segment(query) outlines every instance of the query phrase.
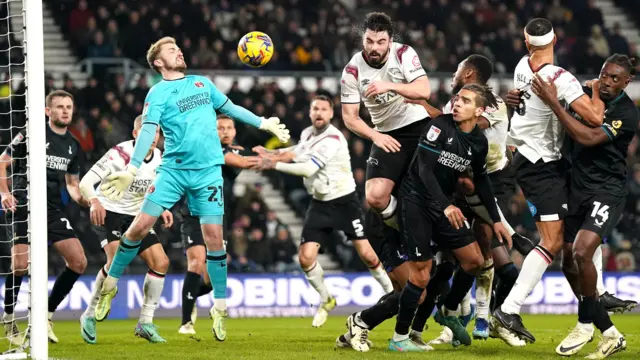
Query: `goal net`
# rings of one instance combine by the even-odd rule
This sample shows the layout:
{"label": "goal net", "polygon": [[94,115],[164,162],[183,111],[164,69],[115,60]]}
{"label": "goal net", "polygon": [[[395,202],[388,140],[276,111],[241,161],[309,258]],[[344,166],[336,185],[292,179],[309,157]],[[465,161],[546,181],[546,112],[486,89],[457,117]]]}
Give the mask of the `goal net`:
{"label": "goal net", "polygon": [[[47,305],[48,291],[47,268],[46,173],[46,145],[44,103],[43,24],[41,0],[0,0],[0,141],[2,153],[16,141],[26,141],[27,153],[23,158],[10,160],[8,151],[0,160],[0,176],[3,207],[0,223],[0,283],[4,283],[1,294],[3,299],[2,323],[3,328],[0,359],[24,359],[28,357],[40,360],[48,359],[47,326]],[[25,198],[24,190],[14,189],[13,185],[17,177],[26,178],[26,202],[14,204],[13,197]],[[26,162],[26,169],[16,167],[16,161]],[[23,244],[17,247],[18,242],[29,240],[30,245]],[[23,261],[16,261],[20,255]],[[19,212],[27,216],[17,216]]]}

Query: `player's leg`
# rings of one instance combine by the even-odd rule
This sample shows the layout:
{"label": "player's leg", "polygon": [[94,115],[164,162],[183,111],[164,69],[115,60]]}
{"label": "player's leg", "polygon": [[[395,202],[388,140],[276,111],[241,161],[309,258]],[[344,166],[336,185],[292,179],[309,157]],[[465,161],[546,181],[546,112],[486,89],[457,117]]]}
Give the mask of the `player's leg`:
{"label": "player's leg", "polygon": [[519,313],[522,305],[530,293],[541,279],[544,273],[562,247],[563,241],[564,223],[563,218],[567,211],[568,197],[566,182],[566,163],[562,160],[546,163],[541,160],[534,164],[517,152],[514,158],[517,179],[527,199],[530,210],[535,219],[538,231],[542,240],[524,260],[518,279],[512,290],[501,307],[494,312],[493,323],[517,334],[531,342],[535,342],[535,337],[525,328]]}
{"label": "player's leg", "polygon": [[182,291],[182,321],[178,332],[182,334],[192,335],[196,333],[194,327],[197,311],[195,304],[199,294],[202,280],[202,276],[207,274],[206,267],[206,249],[198,219],[191,216],[186,216],[181,225],[181,234],[184,246],[186,250],[187,264],[187,270],[185,274]]}
{"label": "player's leg", "polygon": [[333,202],[340,202],[335,204],[341,209],[340,213],[335,213],[333,217],[335,220],[334,230],[342,230],[346,236],[348,240],[352,241],[354,247],[363,262],[367,267],[372,276],[380,283],[386,293],[393,291],[393,285],[373,248],[367,239],[365,233],[363,221],[366,220],[361,208],[360,201],[355,192],[342,198],[334,200]]}
{"label": "player's leg", "polygon": [[[4,313],[2,319],[5,335],[10,343],[15,346],[19,346],[23,343],[24,338],[20,332],[15,319],[14,311],[23,278],[27,275],[28,267],[28,257],[29,247],[26,230],[24,238],[17,236],[11,249],[12,255],[11,271],[6,277],[5,282]],[[14,237],[13,233],[9,234]]]}
{"label": "player's leg", "polygon": [[423,346],[412,341],[409,335],[414,316],[420,303],[424,300],[425,290],[429,282],[433,256],[429,241],[433,232],[433,226],[427,210],[411,201],[402,200],[398,206],[400,226],[403,230],[402,234],[410,265],[410,271],[409,278],[401,294],[399,301],[399,306],[394,335],[389,343],[388,350],[402,352],[433,350],[431,347]]}
{"label": "player's leg", "polygon": [[167,209],[171,208],[183,195],[186,182],[184,171],[165,169],[159,171],[154,183],[149,189],[140,211],[120,240],[119,246],[101,290],[101,298],[97,307],[97,315],[109,313],[112,300],[117,293],[117,282],[131,262],[138,254],[142,241],[153,227],[158,217]]}
{"label": "player's leg", "polygon": [[488,323],[489,317],[489,310],[492,291],[495,268],[491,250],[493,243],[494,234],[491,226],[482,220],[476,218],[473,224],[473,232],[483,254],[484,263],[476,278],[476,287],[475,291],[476,299],[476,317],[475,326],[472,334],[475,339],[487,339],[489,335],[489,327]]}
{"label": "player's leg", "polygon": [[[462,300],[472,287],[477,274],[482,270],[485,261],[478,243],[474,241],[468,229],[454,230],[444,217],[441,222],[440,233],[444,239],[441,240],[447,243],[452,249],[454,256],[458,259],[460,266],[454,276],[450,292],[447,295],[444,300],[443,305],[438,311],[434,319],[442,325],[450,328],[454,335],[454,339],[465,345],[470,345],[471,338],[457,316],[457,310]],[[447,221],[446,225],[442,222]]]}
{"label": "player's leg", "polygon": [[518,270],[511,259],[507,248],[502,244],[492,249],[492,257],[494,261],[495,274],[497,278],[497,283],[495,289],[495,294],[494,298],[493,309],[500,307],[511,290],[518,277]]}
{"label": "player's leg", "polygon": [[638,302],[631,300],[624,300],[617,297],[607,291],[604,285],[603,274],[603,262],[602,245],[599,246],[594,255],[593,261],[598,275],[597,287],[600,298],[599,297],[600,302],[609,313],[622,313],[633,310],[634,308],[638,306]]}
{"label": "player's leg", "polygon": [[65,268],[61,274],[57,277],[49,296],[48,308],[49,326],[49,341],[57,344],[58,340],[53,332],[52,325],[52,316],[58,306],[71,290],[78,279],[85,271],[87,264],[87,260],[81,243],[78,238],[69,238],[62,240],[56,241],[54,234],[49,230],[50,241],[54,241],[52,245],[57,252],[62,256],[65,261]]}
{"label": "player's leg", "polygon": [[142,307],[138,323],[135,330],[134,334],[153,343],[162,343],[167,341],[158,334],[157,329],[153,323],[153,317],[161,296],[164,285],[165,278],[169,265],[169,260],[155,232],[151,231],[143,240],[139,255],[145,261],[149,268],[144,280],[143,290],[144,295]]}

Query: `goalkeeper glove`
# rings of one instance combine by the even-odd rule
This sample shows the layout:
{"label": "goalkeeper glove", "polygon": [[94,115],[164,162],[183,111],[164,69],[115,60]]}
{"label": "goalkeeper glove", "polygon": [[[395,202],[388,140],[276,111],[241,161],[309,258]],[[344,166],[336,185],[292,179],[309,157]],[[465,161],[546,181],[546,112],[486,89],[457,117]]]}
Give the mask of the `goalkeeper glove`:
{"label": "goalkeeper glove", "polygon": [[266,131],[276,136],[281,143],[286,143],[290,138],[289,131],[284,124],[280,124],[280,119],[276,117],[272,117],[268,118],[261,117],[261,123],[259,127],[260,130]]}
{"label": "goalkeeper glove", "polygon": [[127,190],[134,180],[137,172],[137,168],[128,164],[125,170],[114,173],[106,178],[100,188],[104,196],[113,201],[119,201],[125,194]]}

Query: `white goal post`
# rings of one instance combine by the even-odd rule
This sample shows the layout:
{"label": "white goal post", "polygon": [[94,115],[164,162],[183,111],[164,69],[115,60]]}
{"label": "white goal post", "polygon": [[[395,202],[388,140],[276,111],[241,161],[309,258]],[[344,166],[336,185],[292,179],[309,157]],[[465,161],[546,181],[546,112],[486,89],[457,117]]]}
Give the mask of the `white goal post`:
{"label": "white goal post", "polygon": [[[24,359],[28,357],[38,360],[48,360],[48,254],[46,192],[46,149],[45,86],[42,0],[0,0],[1,4],[7,8],[7,38],[11,40],[11,35],[22,34],[14,37],[23,39],[22,44],[9,44],[9,85],[20,76],[11,73],[11,67],[18,65],[11,63],[11,49],[21,47],[25,57],[24,72],[26,106],[25,110],[26,117],[28,200],[28,222],[30,246],[29,255],[29,313],[26,333],[27,339],[22,347],[13,348],[1,355],[0,359]],[[13,28],[11,22],[13,17],[22,17],[22,28]],[[11,108],[10,119],[13,115]]]}

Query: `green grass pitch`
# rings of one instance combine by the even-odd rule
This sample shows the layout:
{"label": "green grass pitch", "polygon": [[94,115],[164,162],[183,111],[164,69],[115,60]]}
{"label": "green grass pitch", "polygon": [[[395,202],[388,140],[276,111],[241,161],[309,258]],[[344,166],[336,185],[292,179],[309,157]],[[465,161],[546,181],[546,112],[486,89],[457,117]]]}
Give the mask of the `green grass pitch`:
{"label": "green grass pitch", "polygon": [[[536,315],[523,317],[525,324],[537,338],[537,342],[524,348],[511,348],[500,340],[476,341],[470,346],[455,349],[448,345],[438,346],[435,351],[425,354],[401,354],[387,351],[388,340],[392,334],[395,321],[388,321],[372,332],[370,338],[375,343],[370,353],[358,353],[349,349],[334,349],[335,338],[345,331],[345,317],[331,317],[321,329],[311,328],[311,318],[229,319],[227,341],[221,343],[214,340],[210,330],[211,320],[201,317],[196,324],[198,340],[177,334],[179,319],[157,319],[160,333],[168,340],[167,344],[151,344],[133,335],[135,321],[106,321],[98,324],[98,345],[86,345],[79,335],[79,323],[58,321],[54,329],[61,342],[49,346],[50,359],[150,359],[157,360],[180,359],[253,359],[268,360],[291,359],[376,359],[407,358],[414,359],[435,356],[439,359],[538,359],[560,359],[553,350],[575,324],[577,317],[572,315],[553,316]],[[618,329],[626,335],[627,351],[614,355],[612,359],[640,359],[640,315],[626,314],[611,317]],[[440,327],[430,319],[428,323],[429,328],[425,333],[425,339],[431,339],[439,335]],[[582,358],[596,348],[599,332],[594,341],[586,346],[575,358]]]}

